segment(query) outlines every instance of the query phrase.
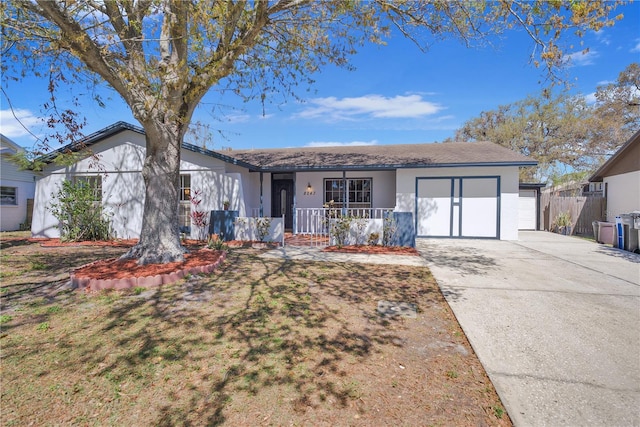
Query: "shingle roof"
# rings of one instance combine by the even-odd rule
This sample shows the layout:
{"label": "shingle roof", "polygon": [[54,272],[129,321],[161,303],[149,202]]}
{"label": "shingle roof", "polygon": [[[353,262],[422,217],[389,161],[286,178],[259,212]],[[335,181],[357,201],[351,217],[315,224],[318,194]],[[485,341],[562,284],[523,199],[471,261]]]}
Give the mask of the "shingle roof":
{"label": "shingle roof", "polygon": [[[228,163],[242,166],[254,171],[278,172],[312,170],[375,170],[422,167],[463,166],[528,166],[537,165],[536,161],[509,149],[489,142],[476,142],[470,143],[455,142],[451,143],[434,143],[393,145],[318,147],[252,150],[213,151],[183,142],[183,148],[188,150],[219,159]],[[103,140],[111,135],[128,130],[144,135],[142,128],[121,121],[87,136],[78,143],[70,144],[44,156],[43,161],[50,162],[61,152],[81,150]]]}
{"label": "shingle roof", "polygon": [[478,165],[498,165],[523,166],[536,165],[536,161],[509,149],[489,142],[475,142],[471,143],[453,142],[451,143],[436,143],[389,145],[322,147],[252,150],[235,150],[224,152],[225,155],[256,166],[261,170],[270,171],[303,170],[360,169],[387,169],[421,167],[463,166]]}

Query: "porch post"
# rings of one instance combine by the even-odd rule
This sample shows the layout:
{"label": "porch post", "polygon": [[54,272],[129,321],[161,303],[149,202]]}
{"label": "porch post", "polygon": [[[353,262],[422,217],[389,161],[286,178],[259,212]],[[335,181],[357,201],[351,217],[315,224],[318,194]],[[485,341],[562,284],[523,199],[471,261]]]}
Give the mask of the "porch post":
{"label": "porch post", "polygon": [[347,170],[343,170],[343,178],[342,176],[343,182],[343,192],[344,192],[343,196],[344,204],[343,202],[342,215],[346,216],[349,205],[349,201],[348,197],[349,195],[347,186],[346,171]]}
{"label": "porch post", "polygon": [[259,216],[262,218],[264,216],[263,211],[263,173],[261,170],[259,175],[260,179],[260,197]]}
{"label": "porch post", "polygon": [[[291,210],[292,216],[292,234],[296,235],[298,230],[297,227],[297,193],[296,188],[297,188],[296,184],[297,182],[297,173],[294,173],[293,178],[294,185],[294,189],[292,197],[293,205]],[[283,227],[284,225],[284,218],[286,211],[282,213],[283,217]]]}

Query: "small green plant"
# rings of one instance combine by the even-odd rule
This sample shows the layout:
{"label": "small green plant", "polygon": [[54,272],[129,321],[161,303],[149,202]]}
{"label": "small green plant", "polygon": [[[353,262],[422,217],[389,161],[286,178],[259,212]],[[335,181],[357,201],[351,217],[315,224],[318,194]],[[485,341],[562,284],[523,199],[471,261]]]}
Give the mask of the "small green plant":
{"label": "small green plant", "polygon": [[362,397],[362,392],[360,388],[360,383],[356,381],[350,381],[344,384],[344,393],[350,398],[354,400],[356,400]]}
{"label": "small green plant", "polygon": [[379,233],[373,232],[375,233],[370,233],[367,239],[367,244],[371,246],[373,246],[377,245],[379,241],[380,235]]}
{"label": "small green plant", "polygon": [[61,307],[57,305],[52,305],[54,306],[47,307],[46,312],[49,314],[59,313],[62,309]]}
{"label": "small green plant", "polygon": [[99,182],[95,176],[95,180],[86,179],[74,181],[64,180],[57,193],[51,195],[53,201],[47,206],[58,222],[62,241],[100,240],[107,240],[111,238],[111,215],[104,211],[101,201],[101,194],[97,194],[102,189],[90,183]]}
{"label": "small green plant", "polygon": [[502,418],[502,417],[504,413],[504,409],[499,405],[496,405],[492,407],[494,414],[496,417],[497,418]]}
{"label": "small green plant", "polygon": [[556,231],[560,233],[569,234],[568,232],[572,224],[571,214],[567,211],[568,212],[560,212],[556,217],[553,224]]}
{"label": "small green plant", "polygon": [[351,229],[351,224],[354,217],[348,216],[343,216],[335,219],[331,221],[330,228],[330,236],[334,241],[336,246],[341,247],[348,243],[348,240]]}
{"label": "small green plant", "polygon": [[36,329],[39,331],[47,332],[50,328],[50,326],[49,322],[43,322],[39,324]]}
{"label": "small green plant", "polygon": [[452,379],[453,379],[458,377],[458,373],[456,371],[450,370],[451,371],[447,371],[446,376]]}
{"label": "small green plant", "polygon": [[30,270],[35,271],[40,271],[45,270],[48,268],[46,264],[38,260],[35,260],[30,262]]}
{"label": "small green plant", "polygon": [[260,242],[264,242],[266,237],[269,235],[271,227],[271,218],[267,217],[256,218],[256,222],[257,236]]}
{"label": "small green plant", "polygon": [[571,217],[569,212],[561,212],[556,216],[555,223],[558,227],[569,226],[570,226],[572,222]]}
{"label": "small green plant", "polygon": [[228,248],[224,241],[216,234],[212,234],[214,235],[209,236],[207,243],[207,248],[217,250],[227,250]]}
{"label": "small green plant", "polygon": [[8,322],[12,320],[12,316],[4,314],[2,315],[0,315],[0,324],[3,324]]}
{"label": "small green plant", "polygon": [[139,295],[146,290],[144,289],[146,288],[139,286],[137,286],[133,288],[133,291],[134,295]]}

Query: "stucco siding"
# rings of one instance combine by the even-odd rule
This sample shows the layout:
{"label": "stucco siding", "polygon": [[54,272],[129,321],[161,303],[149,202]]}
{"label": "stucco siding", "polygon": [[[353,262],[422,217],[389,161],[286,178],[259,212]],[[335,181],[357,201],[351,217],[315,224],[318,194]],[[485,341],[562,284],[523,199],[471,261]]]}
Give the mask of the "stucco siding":
{"label": "stucco siding", "polygon": [[[328,178],[338,179],[343,177],[342,172],[296,172],[296,186],[295,191],[297,208],[318,208],[323,206],[324,202],[324,180]],[[372,208],[393,208],[395,204],[395,194],[396,176],[395,171],[350,171],[346,173],[346,178],[372,178]],[[311,184],[313,191],[309,194],[305,194],[308,184]]]}
{"label": "stucco siding", "polygon": [[[57,192],[64,180],[77,176],[100,175],[102,179],[102,201],[106,213],[111,216],[113,232],[117,238],[138,238],[142,227],[142,218],[144,209],[145,189],[141,171],[145,155],[145,137],[135,132],[125,131],[116,134],[91,147],[94,156],[89,156],[68,167],[62,167],[51,164],[46,169],[43,177],[37,181],[32,228],[32,234],[37,237],[59,237],[58,222],[49,210],[52,194]],[[191,175],[191,190],[202,190],[200,209],[205,211],[222,209],[224,200],[231,200],[231,209],[238,210],[241,215],[246,215],[246,207],[244,201],[243,176],[238,172],[226,172],[224,161],[204,155],[183,150],[181,158],[180,173]],[[192,228],[192,238],[198,232]]]}
{"label": "stucco siding", "polygon": [[607,208],[606,215],[607,221],[614,222],[616,216],[634,211],[640,211],[640,171],[635,171],[618,175],[608,176],[603,179],[606,189]]}

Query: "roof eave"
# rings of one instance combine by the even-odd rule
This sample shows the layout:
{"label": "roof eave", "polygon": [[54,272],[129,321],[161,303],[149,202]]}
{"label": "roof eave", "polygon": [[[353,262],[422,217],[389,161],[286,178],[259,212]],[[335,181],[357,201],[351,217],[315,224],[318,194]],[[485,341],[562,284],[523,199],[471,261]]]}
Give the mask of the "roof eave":
{"label": "roof eave", "polygon": [[640,129],[621,147],[589,178],[588,182],[602,182],[604,178],[605,174],[610,168],[613,163],[634,143],[640,140]]}
{"label": "roof eave", "polygon": [[516,162],[485,162],[463,163],[454,163],[420,164],[415,165],[397,164],[373,165],[358,165],[326,166],[315,165],[311,166],[268,166],[258,167],[257,171],[276,173],[312,171],[373,171],[402,169],[425,168],[465,167],[516,167],[535,166],[539,163],[535,161],[518,161]]}
{"label": "roof eave", "polygon": [[129,130],[145,136],[144,130],[142,128],[123,121],[119,121],[107,127],[93,133],[76,142],[70,143],[47,154],[40,157],[38,160],[47,164],[52,163],[57,156],[66,152],[78,152],[99,142],[108,137],[126,130]]}

